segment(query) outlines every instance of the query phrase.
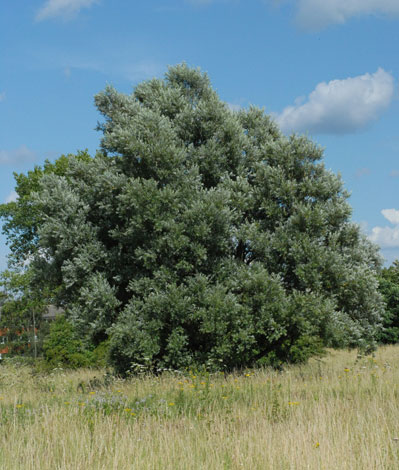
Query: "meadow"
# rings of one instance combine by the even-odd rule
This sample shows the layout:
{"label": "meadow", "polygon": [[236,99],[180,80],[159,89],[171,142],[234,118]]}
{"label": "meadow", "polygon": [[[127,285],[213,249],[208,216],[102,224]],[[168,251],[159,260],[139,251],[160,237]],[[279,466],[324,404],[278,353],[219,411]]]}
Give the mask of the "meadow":
{"label": "meadow", "polygon": [[88,370],[66,371],[58,369],[46,374],[32,367],[7,361],[0,365],[0,408],[1,412],[0,465],[1,470],[110,470],[145,469],[162,470],[219,469],[276,470],[285,469],[368,470],[399,469],[399,346],[387,346],[379,349],[373,357],[357,358],[356,351],[329,351],[325,357],[310,360],[307,365],[287,367],[282,371],[267,369],[241,371],[234,374],[211,374],[188,371],[184,373],[165,372],[159,376],[145,374],[125,380],[113,377],[104,370]]}

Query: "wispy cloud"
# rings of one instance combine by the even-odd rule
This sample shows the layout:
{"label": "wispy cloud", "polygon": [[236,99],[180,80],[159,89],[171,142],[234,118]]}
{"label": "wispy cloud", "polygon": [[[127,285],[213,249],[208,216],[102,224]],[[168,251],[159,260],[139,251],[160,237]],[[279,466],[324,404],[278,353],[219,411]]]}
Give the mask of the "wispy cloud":
{"label": "wispy cloud", "polygon": [[75,15],[80,12],[81,9],[91,7],[93,4],[98,3],[99,0],[47,0],[43,6],[39,10],[36,16],[36,20],[40,21],[55,17],[61,17],[65,19],[70,19]]}
{"label": "wispy cloud", "polygon": [[[296,22],[302,28],[307,30],[316,31],[323,29],[333,24],[342,24],[354,17],[370,15],[386,17],[399,17],[399,0],[259,0],[264,3],[276,6],[287,3],[293,5],[296,10]],[[208,5],[219,0],[185,0],[186,3],[199,6]],[[224,0],[225,3],[232,3],[239,0]]]}
{"label": "wispy cloud", "polygon": [[381,212],[384,217],[393,225],[393,227],[385,226],[386,227],[377,226],[373,228],[369,237],[371,241],[375,242],[382,248],[399,248],[399,210],[395,209],[383,209]]}
{"label": "wispy cloud", "polygon": [[121,77],[134,83],[163,75],[165,69],[165,65],[151,60],[145,60],[131,63],[122,56],[116,60],[115,56],[113,63],[108,63],[101,60],[97,61],[92,59],[78,58],[72,58],[59,64],[62,69],[64,74],[68,79],[75,70],[83,70],[92,71],[110,77],[116,76]]}
{"label": "wispy cloud", "polygon": [[0,92],[0,102],[4,101],[6,97],[6,93],[4,92]]}
{"label": "wispy cloud", "polygon": [[371,170],[369,168],[365,167],[361,168],[358,168],[355,173],[355,177],[358,178],[362,178],[360,177],[366,176],[371,174]]}
{"label": "wispy cloud", "polygon": [[142,61],[137,63],[133,63],[121,66],[118,68],[120,75],[122,75],[133,82],[153,78],[162,75],[164,71],[165,67],[159,63],[149,60],[147,61]]}
{"label": "wispy cloud", "polygon": [[332,24],[343,24],[350,18],[362,15],[376,15],[395,16],[399,17],[399,2],[396,0],[297,0],[297,20],[299,25],[304,28],[310,30],[320,30]]}
{"label": "wispy cloud", "polygon": [[276,120],[284,132],[308,132],[316,134],[343,134],[355,132],[365,127],[371,122],[379,117],[388,107],[392,100],[394,92],[394,77],[380,67],[374,74],[366,74],[341,80],[335,80],[319,83],[305,100],[304,104],[302,98],[293,106],[286,107],[281,114],[276,116]]}
{"label": "wispy cloud", "polygon": [[8,165],[12,164],[13,165],[17,165],[32,162],[36,159],[36,153],[24,145],[22,145],[16,149],[12,150],[0,150],[0,164]]}
{"label": "wispy cloud", "polygon": [[215,0],[186,0],[186,4],[187,3],[198,6],[208,5],[215,2]]}

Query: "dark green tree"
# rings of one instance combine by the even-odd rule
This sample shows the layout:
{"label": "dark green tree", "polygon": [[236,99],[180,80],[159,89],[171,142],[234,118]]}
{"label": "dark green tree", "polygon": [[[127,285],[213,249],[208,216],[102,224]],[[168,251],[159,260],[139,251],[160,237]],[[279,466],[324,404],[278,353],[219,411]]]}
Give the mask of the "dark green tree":
{"label": "dark green tree", "polygon": [[386,343],[395,343],[399,342],[399,261],[396,259],[390,267],[382,269],[379,279],[379,289],[386,303],[386,308],[383,317],[383,329],[378,337],[379,341]]}
{"label": "dark green tree", "polygon": [[46,325],[43,325],[43,313],[46,309],[46,296],[32,289],[32,271],[27,269],[23,270],[18,270],[14,269],[5,271],[0,274],[0,286],[3,290],[2,295],[0,322],[0,329],[4,332],[4,336],[7,340],[5,344],[8,349],[8,354],[15,355],[26,355],[36,357],[41,352],[41,348],[44,335],[47,331]]}
{"label": "dark green tree", "polygon": [[103,133],[100,152],[92,159],[69,158],[62,175],[50,171],[40,178],[38,187],[29,202],[40,223],[36,224],[32,266],[35,284],[56,293],[59,304],[65,305],[70,319],[85,340],[94,346],[109,338],[111,361],[119,371],[126,372],[134,362],[177,368],[201,364],[217,369],[305,360],[326,345],[373,347],[383,309],[376,276],[380,261],[377,250],[350,220],[351,211],[341,179],[323,166],[321,149],[305,137],[282,135],[273,121],[256,107],[234,113],[218,98],[206,75],[183,64],[169,69],[164,80],[156,79],[139,84],[131,95],[121,94],[111,87],[96,96],[96,104],[105,119],[98,127]]}
{"label": "dark green tree", "polygon": [[[17,195],[17,200],[4,204],[0,204],[0,218],[3,219],[2,232],[6,235],[8,244],[11,252],[9,259],[11,266],[18,268],[25,266],[31,257],[36,253],[38,246],[38,229],[42,221],[43,214],[39,207],[33,203],[32,195],[41,189],[40,182],[44,175],[53,174],[60,176],[64,175],[69,165],[69,161],[73,155],[62,155],[53,163],[46,160],[43,167],[37,166],[26,174],[20,173],[14,173],[14,177],[16,182],[15,190]],[[91,158],[85,150],[84,152],[79,152],[73,158],[82,162],[89,161]]]}
{"label": "dark green tree", "polygon": [[[33,200],[33,195],[41,189],[40,181],[44,175],[53,174],[59,176],[65,175],[72,155],[63,155],[53,163],[46,160],[43,167],[37,166],[26,174],[19,174],[15,173],[17,200],[9,203],[0,205],[0,216],[3,220],[2,232],[6,235],[11,252],[9,259],[9,269],[0,274],[0,286],[2,290],[3,302],[0,323],[0,327],[7,330],[7,337],[10,353],[35,355],[41,350],[42,340],[48,329],[42,320],[43,313],[47,310],[48,305],[56,299],[55,292],[48,287],[58,286],[56,283],[43,283],[37,285],[30,264],[39,251],[38,236],[38,231],[43,219],[44,214],[40,207]],[[74,161],[87,162],[92,159],[86,151],[73,155]]]}
{"label": "dark green tree", "polygon": [[86,350],[73,325],[61,314],[51,324],[49,333],[44,342],[43,347],[44,357],[49,367],[55,368],[62,367],[75,368],[89,366],[91,362],[91,356],[90,352]]}

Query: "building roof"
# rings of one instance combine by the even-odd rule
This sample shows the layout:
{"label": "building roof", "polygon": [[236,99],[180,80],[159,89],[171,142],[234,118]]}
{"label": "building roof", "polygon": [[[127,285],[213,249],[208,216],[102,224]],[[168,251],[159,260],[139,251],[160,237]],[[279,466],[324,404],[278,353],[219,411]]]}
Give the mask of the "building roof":
{"label": "building roof", "polygon": [[47,309],[43,315],[43,319],[50,320],[51,320],[55,319],[57,315],[60,315],[64,313],[65,312],[63,308],[57,307],[54,305],[50,304],[47,308]]}

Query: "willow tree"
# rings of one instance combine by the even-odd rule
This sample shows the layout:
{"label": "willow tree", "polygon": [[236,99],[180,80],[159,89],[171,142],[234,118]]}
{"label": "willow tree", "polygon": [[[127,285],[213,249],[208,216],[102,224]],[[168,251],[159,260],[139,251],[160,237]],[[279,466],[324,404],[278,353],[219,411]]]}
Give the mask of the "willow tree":
{"label": "willow tree", "polygon": [[218,369],[305,360],[326,345],[372,347],[382,312],[382,301],[377,289],[376,273],[380,263],[377,250],[351,221],[351,210],[341,178],[324,167],[321,149],[309,139],[299,136],[284,136],[270,117],[254,107],[236,112],[229,109],[212,88],[206,74],[183,64],[170,68],[163,79],[141,82],[129,96],[109,87],[95,97],[95,103],[105,119],[97,128],[102,132],[101,149],[92,160],[71,158],[63,174],[44,174],[30,204],[40,215],[35,260],[32,264],[38,285],[43,284],[54,290],[82,337],[93,344],[110,339],[110,361],[124,373],[135,364],[148,364],[155,368],[203,365]]}

